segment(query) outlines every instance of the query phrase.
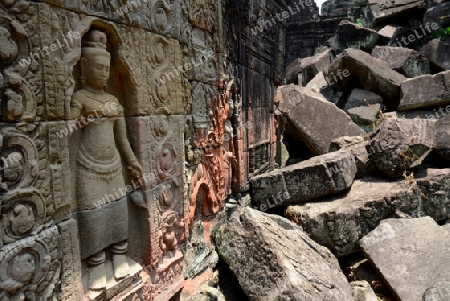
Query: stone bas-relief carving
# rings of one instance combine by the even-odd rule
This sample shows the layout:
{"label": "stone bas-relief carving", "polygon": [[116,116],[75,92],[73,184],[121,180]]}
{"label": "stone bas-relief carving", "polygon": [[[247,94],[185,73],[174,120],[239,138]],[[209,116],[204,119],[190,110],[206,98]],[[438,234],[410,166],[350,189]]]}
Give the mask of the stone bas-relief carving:
{"label": "stone bas-relief carving", "polygon": [[89,290],[104,290],[107,284],[106,265],[106,249],[111,253],[116,282],[129,275],[129,266],[126,254],[128,246],[128,212],[127,197],[124,190],[118,189],[126,187],[122,171],[122,156],[131,179],[138,179],[142,177],[142,169],[130,146],[126,135],[125,120],[117,117],[123,116],[123,109],[117,98],[105,91],[106,85],[110,72],[110,55],[106,48],[107,39],[106,34],[98,30],[92,30],[87,33],[82,47],[81,62],[81,72],[83,88],[73,95],[71,113],[73,118],[89,119],[95,116],[94,111],[102,111],[104,116],[95,118],[82,129],[76,160],[76,192],[81,253],[81,258],[85,260],[90,270],[88,286]]}
{"label": "stone bas-relief carving", "polygon": [[58,290],[55,285],[59,280],[61,269],[61,253],[58,251],[61,244],[61,238],[56,227],[56,225],[35,235],[0,248],[0,300],[4,301],[27,300],[58,300]]}
{"label": "stone bas-relief carving", "polygon": [[226,198],[232,193],[233,176],[237,173],[237,163],[233,141],[234,131],[231,121],[234,110],[234,105],[233,101],[230,97],[230,91],[232,83],[228,83],[224,80],[218,84],[216,93],[213,92],[212,87],[202,83],[197,83],[194,87],[193,95],[199,95],[204,104],[198,102],[194,104],[194,112],[197,105],[203,108],[194,114],[193,123],[194,121],[195,142],[193,143],[195,160],[200,163],[192,177],[192,186],[190,217],[190,225],[195,218],[201,216],[209,216],[215,214],[224,207]]}

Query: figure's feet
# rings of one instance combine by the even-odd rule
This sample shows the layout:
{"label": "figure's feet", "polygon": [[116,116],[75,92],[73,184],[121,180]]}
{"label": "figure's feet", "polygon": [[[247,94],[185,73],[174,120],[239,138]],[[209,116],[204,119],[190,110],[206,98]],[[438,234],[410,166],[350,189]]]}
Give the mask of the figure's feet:
{"label": "figure's feet", "polygon": [[125,254],[115,254],[114,253],[113,258],[114,276],[116,280],[119,280],[129,275],[129,270],[130,270],[127,257]]}
{"label": "figure's feet", "polygon": [[129,267],[128,260],[126,254],[128,247],[128,245],[126,241],[125,242],[114,244],[111,249],[112,255],[113,264],[114,272],[114,276],[116,280],[119,280],[129,275]]}
{"label": "figure's feet", "polygon": [[92,290],[101,290],[106,288],[106,268],[104,263],[106,259],[105,252],[101,251],[95,255],[91,256],[88,261],[90,267],[89,274],[89,288]]}

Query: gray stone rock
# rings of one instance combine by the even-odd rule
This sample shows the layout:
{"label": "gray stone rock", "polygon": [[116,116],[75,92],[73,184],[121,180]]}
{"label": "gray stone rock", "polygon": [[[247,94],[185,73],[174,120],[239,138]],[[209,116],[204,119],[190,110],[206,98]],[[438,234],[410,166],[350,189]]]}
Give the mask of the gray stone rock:
{"label": "gray stone rock", "polygon": [[440,71],[450,70],[450,44],[440,41],[436,39],[433,39],[421,49],[421,53]]}
{"label": "gray stone rock", "polygon": [[438,106],[444,106],[450,103],[450,79],[450,70],[433,75],[425,75],[410,79],[405,80],[401,85],[401,99],[398,108],[399,111],[414,110]]}
{"label": "gray stone rock", "polygon": [[[325,50],[325,51],[309,57],[301,58],[295,60],[290,64],[286,68],[286,84],[293,84],[305,86],[310,81],[320,72],[322,72],[328,69],[330,65],[331,61],[330,56],[330,50]],[[301,81],[299,81],[300,75],[301,73]]]}
{"label": "gray stone rock", "polygon": [[330,145],[330,152],[338,151],[338,150],[349,147],[356,144],[360,144],[360,143],[364,142],[364,137],[360,136],[344,136],[333,140]]}
{"label": "gray stone rock", "polygon": [[381,36],[390,39],[393,37],[396,31],[397,27],[392,25],[386,25],[386,26],[379,30],[378,33]]}
{"label": "gray stone rock", "polygon": [[375,123],[382,109],[383,100],[380,96],[373,92],[359,89],[354,89],[348,99],[344,109],[351,117],[354,122],[360,125],[369,125]]}
{"label": "gray stone rock", "polygon": [[299,84],[298,80],[299,76],[302,72],[302,60],[303,59],[300,58],[296,59],[286,67],[286,74],[285,76],[287,85],[288,84],[294,84],[298,85]]}
{"label": "gray stone rock", "polygon": [[185,279],[192,278],[199,274],[209,267],[213,267],[217,264],[218,260],[218,256],[216,252],[213,248],[209,246],[205,239],[204,230],[204,226],[202,221],[197,221],[193,226],[189,237],[184,246],[184,269],[183,271]]}
{"label": "gray stone rock", "polygon": [[380,95],[383,99],[385,105],[389,111],[397,109],[400,97],[400,85],[405,79],[404,75],[392,70],[386,62],[378,59],[360,50],[352,49],[348,49],[338,55],[328,71],[326,77],[332,87],[340,90],[349,92],[353,89],[358,87],[367,90],[372,91]]}
{"label": "gray stone rock", "polygon": [[423,301],[450,301],[450,281],[440,281],[428,288],[426,290],[423,296]]}
{"label": "gray stone rock", "polygon": [[350,283],[352,289],[352,293],[355,301],[376,301],[378,300],[376,295],[368,282],[363,280],[364,281],[354,281]]}
{"label": "gray stone rock", "polygon": [[317,200],[321,202],[309,202],[301,206],[289,206],[286,211],[286,217],[300,226],[316,242],[328,248],[337,256],[345,256],[359,251],[358,241],[377,226],[383,219],[406,215],[417,217],[429,215],[439,222],[445,221],[450,218],[450,201],[448,197],[450,193],[450,169],[428,169],[414,175],[418,186],[411,184],[406,184],[404,180],[394,182],[383,179],[368,177],[355,181],[346,196],[332,196]]}
{"label": "gray stone rock", "polygon": [[443,16],[447,16],[450,15],[450,2],[446,2],[435,6],[427,10],[424,16],[423,23],[426,24],[427,22],[431,24],[435,23],[439,24],[440,28],[445,28],[449,26],[450,26],[450,18],[443,18]]}
{"label": "gray stone rock", "polygon": [[252,195],[252,199],[254,206],[260,210],[265,211],[270,208],[278,206],[284,206],[290,204],[297,204],[323,196],[339,192],[349,188],[353,182],[357,171],[356,163],[352,151],[343,150],[338,152],[330,153],[312,158],[308,160],[279,169],[251,178],[250,180]]}
{"label": "gray stone rock", "polygon": [[435,129],[436,127],[434,139],[435,147],[436,151],[445,158],[445,159],[450,160],[450,115],[446,115],[446,116],[437,121],[436,124]]}
{"label": "gray stone rock", "polygon": [[376,229],[364,237],[359,244],[368,258],[382,275],[386,282],[395,293],[399,300],[416,301],[421,301],[426,289],[443,279],[450,279],[450,235],[429,217],[412,219],[389,219],[382,221]]}
{"label": "gray stone rock", "polygon": [[219,253],[237,277],[241,286],[251,300],[327,300],[331,301],[340,300],[352,300],[351,288],[340,269],[338,262],[331,252],[313,241],[297,226],[282,217],[262,213],[247,207],[243,207],[233,212],[228,221],[219,228],[215,235],[215,239]]}
{"label": "gray stone rock", "polygon": [[399,47],[381,46],[376,46],[372,51],[372,56],[382,60],[386,61],[392,69],[410,78],[426,74],[430,74],[430,64],[428,60],[420,53],[414,50],[406,48]]}
{"label": "gray stone rock", "polygon": [[311,57],[307,57],[302,59],[301,63],[302,69],[302,81],[301,86],[305,86],[320,72],[327,71],[331,63],[330,54],[331,50],[327,50],[317,54]]}
{"label": "gray stone rock", "polygon": [[351,93],[344,108],[346,111],[353,108],[362,107],[366,107],[369,105],[381,104],[383,103],[383,99],[377,94],[373,92],[356,88]]}
{"label": "gray stone rock", "polygon": [[341,107],[340,106],[344,99],[344,93],[341,91],[336,90],[330,87],[327,82],[324,76],[324,72],[319,72],[305,87],[313,91],[321,94],[325,99],[339,107]]}
{"label": "gray stone rock", "polygon": [[374,164],[376,168],[384,173],[393,180],[398,179],[403,176],[403,173],[409,169],[420,165],[422,161],[433,149],[434,133],[434,126],[435,120],[413,119],[399,119],[389,118],[382,121],[375,131],[371,136],[370,142],[368,147],[372,150],[369,158]]}
{"label": "gray stone rock", "polygon": [[377,120],[379,115],[379,112],[381,112],[381,104],[374,104],[374,105],[363,107],[357,107],[350,109],[347,110],[347,112],[354,122],[364,128],[366,132],[370,132],[374,129],[370,127],[366,127],[366,126],[374,124]]}
{"label": "gray stone rock", "polygon": [[339,23],[336,34],[332,42],[332,46],[337,52],[341,52],[345,49],[350,48],[363,50],[367,51],[373,49],[376,45],[378,41],[382,38],[375,30],[368,28],[362,27],[351,22],[346,20],[344,20]]}
{"label": "gray stone rock", "polygon": [[[333,104],[324,99],[322,95],[303,87],[291,85],[279,87],[275,98],[275,102],[279,110],[290,124],[297,134],[305,143],[314,154],[323,154],[328,152],[330,144],[332,140],[342,136],[355,136],[364,134],[364,132],[354,124],[348,115]],[[322,121],[327,119],[327,123]]]}
{"label": "gray stone rock", "polygon": [[422,4],[422,0],[398,0],[386,2],[381,2],[377,0],[368,0],[368,4],[370,19],[370,26],[376,26],[381,23],[386,22],[386,19],[393,20],[397,18],[401,18],[401,14],[402,15],[415,8],[419,8]]}

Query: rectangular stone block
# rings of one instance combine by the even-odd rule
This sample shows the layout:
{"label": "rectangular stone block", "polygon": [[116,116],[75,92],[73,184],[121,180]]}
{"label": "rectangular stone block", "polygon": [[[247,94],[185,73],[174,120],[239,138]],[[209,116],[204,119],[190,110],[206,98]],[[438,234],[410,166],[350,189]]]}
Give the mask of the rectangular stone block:
{"label": "rectangular stone block", "polygon": [[[263,174],[250,179],[253,201],[254,205],[264,211],[271,207],[284,206],[290,204],[301,203],[321,197],[326,195],[340,192],[350,187],[353,182],[357,171],[355,159],[355,154],[350,150],[343,150],[315,157],[308,160]],[[262,206],[267,209],[261,209]]]}
{"label": "rectangular stone block", "polygon": [[161,183],[182,175],[184,166],[184,141],[183,137],[184,129],[184,116],[168,116],[163,115],[159,116],[138,117],[127,118],[127,125],[130,143],[136,154],[142,166],[144,175],[144,183],[139,183],[142,189],[152,188]]}

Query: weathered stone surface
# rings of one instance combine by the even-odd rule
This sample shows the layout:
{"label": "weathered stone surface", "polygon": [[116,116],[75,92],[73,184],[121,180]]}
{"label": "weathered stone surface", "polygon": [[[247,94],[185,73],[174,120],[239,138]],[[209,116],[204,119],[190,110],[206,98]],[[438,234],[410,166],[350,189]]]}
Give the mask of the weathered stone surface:
{"label": "weathered stone surface", "polygon": [[450,70],[450,44],[445,42],[440,41],[436,39],[433,39],[421,49],[421,52],[439,71]]}
{"label": "weathered stone surface", "polygon": [[320,72],[327,71],[331,63],[330,54],[331,56],[331,50],[327,50],[317,54],[311,57],[307,57],[302,59],[301,63],[302,69],[302,81],[301,86],[305,86]]}
{"label": "weathered stone surface", "polygon": [[437,121],[435,127],[435,131],[434,142],[436,151],[445,158],[445,159],[450,160],[450,115],[446,115],[446,116],[442,118]]}
{"label": "weathered stone surface", "polygon": [[252,197],[252,201],[255,207],[265,212],[269,208],[277,206],[284,206],[290,204],[301,203],[327,195],[342,191],[350,187],[354,179],[357,172],[357,163],[358,157],[365,153],[364,145],[356,147],[342,150],[314,157],[308,160],[280,169],[254,177],[250,179]]}
{"label": "weathered stone surface", "polygon": [[[296,59],[290,64],[286,68],[286,84],[293,84],[305,86],[320,72],[322,72],[328,69],[330,65],[330,49],[325,51],[309,57]],[[299,78],[303,78],[300,83]]]}
{"label": "weathered stone surface", "polygon": [[399,111],[413,110],[450,104],[450,86],[447,84],[450,83],[450,70],[433,75],[425,75],[410,79],[405,80],[401,85],[401,99],[398,108]]}
{"label": "weathered stone surface", "polygon": [[399,18],[403,14],[407,13],[411,9],[420,7],[423,1],[417,0],[398,0],[387,2],[380,2],[376,0],[368,0],[368,4],[371,15],[370,21],[371,21],[369,25],[374,26],[382,22],[385,22],[385,19],[392,19]]}
{"label": "weathered stone surface", "polygon": [[[441,28],[445,28],[449,26],[450,26],[450,21],[448,17],[442,17],[450,14],[450,3],[442,0],[441,4],[439,4],[435,6],[430,8],[426,11],[424,17],[423,22],[425,25],[428,21],[430,24],[435,23],[439,24],[440,29]],[[442,2],[446,2],[447,3],[442,3]]]}
{"label": "weathered stone surface", "polygon": [[312,241],[300,228],[281,217],[264,214],[247,207],[243,207],[233,212],[229,220],[218,229],[215,238],[220,255],[237,277],[241,286],[246,293],[250,300],[278,300],[282,297],[292,300],[352,300],[351,289],[340,269],[338,262],[328,250]]}
{"label": "weathered stone surface", "polygon": [[403,173],[411,168],[420,165],[422,161],[431,151],[433,147],[434,131],[434,124],[435,120],[413,119],[401,119],[389,118],[382,121],[375,131],[371,136],[370,145],[374,151],[370,154],[370,159],[378,169],[392,179],[397,179],[402,177]]}
{"label": "weathered stone surface", "polygon": [[348,49],[338,55],[326,75],[332,86],[337,89],[349,92],[356,87],[362,88],[376,93],[383,97],[384,103],[388,110],[395,110],[398,105],[400,97],[400,85],[405,80],[404,76],[397,72],[392,70],[387,63],[372,56],[360,50],[352,49]]}
{"label": "weathered stone surface", "polygon": [[354,281],[350,283],[350,284],[352,288],[352,292],[355,301],[378,301],[377,297],[372,289],[370,285],[367,281]]}
{"label": "weathered stone surface", "polygon": [[387,38],[391,39],[393,37],[397,27],[395,26],[390,25],[386,25],[386,26],[379,30],[378,33],[379,34],[384,37]]}
{"label": "weathered stone surface", "polygon": [[285,76],[287,85],[288,84],[294,84],[298,85],[302,83],[300,82],[299,84],[299,76],[302,72],[303,68],[302,67],[302,60],[303,59],[300,58],[296,59],[286,67],[286,72]]}
{"label": "weathered stone surface", "polygon": [[[298,136],[305,142],[313,153],[318,154],[323,154],[327,152],[331,141],[336,138],[343,136],[357,136],[364,132],[356,126],[346,114],[334,105],[330,103],[319,94],[302,87],[292,85],[279,87],[274,101],[278,104],[278,108],[285,118],[290,122],[297,132]],[[321,122],[321,120],[326,120],[329,122]]]}
{"label": "weathered stone surface", "polygon": [[359,89],[354,89],[350,95],[345,106],[344,105],[344,110],[349,114],[354,122],[361,125],[368,125],[372,124],[376,121],[378,116],[382,109],[383,100],[380,96],[373,92]]}
{"label": "weathered stone surface", "polygon": [[450,193],[450,169],[429,169],[415,174],[417,186],[406,184],[404,180],[393,182],[383,179],[368,177],[354,182],[349,192],[344,196],[336,196],[318,199],[321,202],[309,202],[301,206],[289,206],[286,212],[287,218],[296,223],[315,241],[328,248],[337,256],[349,255],[359,250],[358,241],[377,226],[384,219],[394,217],[402,213],[415,217],[430,216],[437,221],[446,221],[450,216],[449,212],[450,202],[448,197]]}
{"label": "weathered stone surface", "polygon": [[382,38],[375,30],[368,28],[362,27],[351,22],[346,20],[344,20],[339,23],[336,34],[332,42],[332,47],[339,52],[341,52],[345,49],[349,48],[358,49],[366,51],[373,49],[376,45],[378,41]]}
{"label": "weathered stone surface", "polygon": [[444,279],[450,279],[450,271],[448,267],[450,263],[450,236],[446,231],[436,224],[434,220],[428,217],[413,219],[389,219],[382,221],[377,228],[362,239],[360,244],[362,249],[400,300],[417,301],[423,301],[422,296],[427,288]]}
{"label": "weathered stone surface", "polygon": [[450,281],[440,281],[426,289],[422,300],[425,301],[446,301],[450,300]]}
{"label": "weathered stone surface", "polygon": [[315,92],[322,94],[322,96],[330,102],[334,104],[339,107],[341,106],[343,101],[345,97],[344,92],[336,90],[330,87],[324,76],[324,72],[319,72],[305,87]]}
{"label": "weathered stone surface", "polygon": [[213,268],[217,263],[219,259],[217,253],[212,246],[211,242],[207,243],[205,236],[205,232],[204,225],[202,221],[197,221],[192,227],[190,236],[186,242],[183,252],[184,254],[184,267],[183,272],[185,279],[192,278],[196,276],[208,268]]}
{"label": "weathered stone surface", "polygon": [[410,78],[430,73],[430,66],[429,62],[423,55],[416,51],[411,49],[399,47],[381,46],[376,46],[372,51],[372,56],[376,57],[387,62],[392,69]]}
{"label": "weathered stone surface", "polygon": [[330,145],[330,152],[338,151],[339,150],[357,144],[364,142],[364,137],[362,136],[344,136],[333,140]]}

